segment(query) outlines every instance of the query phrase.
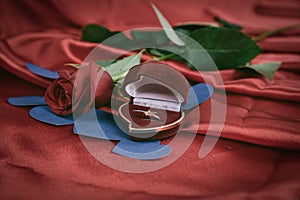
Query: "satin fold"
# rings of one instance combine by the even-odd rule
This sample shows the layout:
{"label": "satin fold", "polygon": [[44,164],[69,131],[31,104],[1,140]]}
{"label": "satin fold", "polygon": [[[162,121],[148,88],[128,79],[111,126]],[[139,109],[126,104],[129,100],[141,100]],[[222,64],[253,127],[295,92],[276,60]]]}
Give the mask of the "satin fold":
{"label": "satin fold", "polygon": [[[198,134],[189,148],[178,160],[161,170],[143,174],[133,174],[117,171],[96,160],[85,148],[77,135],[73,134],[71,126],[59,127],[53,126],[36,121],[29,116],[29,108],[11,106],[7,102],[7,98],[12,96],[43,95],[51,80],[45,79],[31,73],[25,66],[26,61],[56,71],[66,68],[65,63],[81,63],[98,44],[80,41],[80,28],[89,23],[97,23],[105,26],[113,31],[144,27],[158,27],[159,23],[148,1],[127,1],[111,0],[103,1],[91,0],[85,1],[75,0],[71,2],[55,0],[47,1],[19,1],[1,0],[0,5],[0,92],[0,119],[2,138],[0,142],[0,198],[6,199],[155,199],[299,199],[300,177],[300,131],[300,48],[300,30],[289,31],[266,39],[258,43],[265,51],[254,59],[252,63],[283,62],[272,81],[248,69],[233,69],[221,71],[193,71],[184,64],[172,60],[163,61],[182,73],[191,83],[196,83],[206,81],[216,89],[212,100],[227,106],[225,122],[220,139],[207,157],[199,159],[198,155],[211,119],[211,99],[200,106],[200,119],[190,124],[185,131],[198,127]],[[239,1],[179,0],[165,1],[153,0],[153,2],[173,25],[177,23],[190,21],[203,22],[212,22],[216,16],[245,27],[242,31],[254,37],[263,32],[300,23],[298,1],[294,0],[281,1],[259,0]],[[130,55],[134,53],[100,45],[97,50],[101,53],[98,58],[109,59],[119,55]],[[97,146],[104,146],[106,141],[90,139]],[[226,104],[220,96],[219,90],[226,90]],[[224,124],[211,124],[213,131]],[[146,61],[151,57],[144,54],[141,60]],[[219,72],[223,79],[224,85],[217,78]]]}

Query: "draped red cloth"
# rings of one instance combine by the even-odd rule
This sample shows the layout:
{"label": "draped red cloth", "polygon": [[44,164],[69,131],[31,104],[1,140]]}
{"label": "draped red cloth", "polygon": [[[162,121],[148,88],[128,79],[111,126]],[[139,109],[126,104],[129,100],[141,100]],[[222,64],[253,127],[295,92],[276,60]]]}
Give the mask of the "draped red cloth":
{"label": "draped red cloth", "polygon": [[[296,30],[266,39],[258,44],[266,50],[253,61],[257,63],[276,61],[283,62],[280,68],[275,74],[274,80],[270,81],[254,73],[237,70],[225,70],[221,72],[226,91],[227,107],[225,124],[221,136],[213,150],[204,159],[197,156],[209,122],[209,115],[202,115],[199,133],[192,144],[182,157],[169,166],[157,171],[143,174],[132,174],[117,171],[106,166],[89,154],[78,137],[72,133],[72,126],[56,127],[35,121],[28,114],[29,108],[13,107],[6,102],[7,96],[42,95],[50,81],[32,74],[24,67],[26,61],[54,70],[63,69],[65,63],[80,63],[97,44],[80,41],[80,28],[88,23],[99,23],[113,30],[124,30],[141,27],[160,26],[148,1],[127,0],[99,1],[94,0],[84,1],[17,1],[1,0],[0,5],[0,60],[1,72],[0,119],[2,134],[0,142],[0,197],[4,199],[38,199],[42,198],[57,199],[73,198],[78,199],[92,198],[111,199],[127,198],[132,199],[228,199],[298,199],[300,195],[300,133],[300,111],[299,107],[300,95],[300,31]],[[197,21],[212,22],[215,16],[244,26],[243,32],[254,35],[267,30],[300,23],[299,12],[300,2],[296,0],[282,1],[227,1],[218,0],[214,1],[177,1],[153,1],[172,24],[189,21]],[[203,81],[197,72],[193,72],[183,64],[167,61],[171,65],[182,73],[190,80],[196,82]],[[222,87],[215,79],[215,72],[201,72],[204,77],[217,89]],[[108,55],[115,53],[113,49],[102,46]],[[209,106],[205,104],[200,108],[205,111]]]}

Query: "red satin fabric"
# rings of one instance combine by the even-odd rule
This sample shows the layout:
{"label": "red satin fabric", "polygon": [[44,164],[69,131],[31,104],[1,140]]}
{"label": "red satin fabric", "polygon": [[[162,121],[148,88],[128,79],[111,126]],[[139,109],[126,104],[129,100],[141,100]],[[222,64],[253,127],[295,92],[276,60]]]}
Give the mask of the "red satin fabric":
{"label": "red satin fabric", "polygon": [[[50,81],[32,74],[24,67],[24,62],[28,61],[46,68],[56,70],[63,69],[65,63],[80,63],[96,44],[80,41],[80,28],[87,23],[95,22],[106,26],[112,30],[123,30],[147,26],[159,26],[148,1],[78,1],[74,2],[53,0],[48,2],[28,1],[29,2],[2,0],[0,4],[0,66],[6,70],[1,69],[0,121],[3,138],[0,142],[0,197],[8,199],[14,198],[33,199],[47,198],[56,199],[68,198],[83,199],[87,198],[170,199],[229,199],[260,199],[265,198],[298,199],[300,195],[300,159],[299,155],[300,145],[299,125],[300,113],[299,105],[300,97],[300,54],[299,31],[291,31],[279,36],[267,39],[259,43],[266,51],[257,57],[253,62],[281,61],[282,65],[276,73],[273,82],[250,72],[246,73],[239,70],[226,70],[221,72],[227,94],[227,114],[224,128],[221,137],[232,140],[220,139],[208,157],[199,160],[198,155],[209,121],[209,101],[201,106],[201,121],[198,135],[189,149],[181,158],[171,165],[159,171],[143,174],[131,174],[119,172],[100,163],[86,151],[79,138],[73,134],[71,126],[56,127],[38,122],[29,117],[27,108],[14,107],[6,103],[6,97],[28,95],[42,95]],[[172,24],[188,21],[202,21],[211,22],[215,16],[243,25],[247,33],[256,34],[264,30],[300,23],[299,17],[293,8],[299,6],[299,2],[294,0],[284,2],[290,12],[283,12],[278,9],[278,3],[269,1],[212,1],[176,1],[153,1]],[[217,89],[223,87],[215,80],[216,72],[202,72],[200,77],[198,73],[189,70],[185,65],[170,61],[165,61],[181,72],[190,80],[196,82],[206,80]],[[102,46],[104,59],[116,54],[118,50]],[[150,59],[144,55],[143,60]],[[18,76],[11,75],[8,71]]]}

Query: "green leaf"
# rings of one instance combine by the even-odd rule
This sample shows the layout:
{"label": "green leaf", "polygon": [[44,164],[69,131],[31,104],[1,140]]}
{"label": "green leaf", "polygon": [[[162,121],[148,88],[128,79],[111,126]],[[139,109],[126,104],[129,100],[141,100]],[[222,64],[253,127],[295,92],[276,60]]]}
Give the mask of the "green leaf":
{"label": "green leaf", "polygon": [[98,60],[100,61],[96,61],[96,64],[102,67],[103,68],[105,68],[109,66],[116,61],[114,60]]}
{"label": "green leaf", "polygon": [[204,28],[209,27],[219,27],[215,24],[205,23],[197,23],[199,24],[193,23],[186,23],[188,24],[183,24],[177,25],[173,27],[175,31],[177,31],[183,33],[187,35],[190,35],[193,31]]}
{"label": "green leaf", "polygon": [[81,65],[80,64],[72,63],[66,63],[65,66],[69,66],[79,69],[81,68]]}
{"label": "green leaf", "polygon": [[234,29],[237,30],[241,30],[243,27],[236,24],[234,24],[230,22],[224,20],[217,17],[215,17],[214,20],[222,25],[223,27],[228,28]]}
{"label": "green leaf", "polygon": [[267,62],[269,63],[264,63],[252,65],[247,66],[247,65],[240,68],[248,68],[252,69],[261,74],[265,76],[270,80],[272,80],[277,69],[280,67],[281,63],[282,62]]}
{"label": "green leaf", "polygon": [[[207,27],[208,28],[199,29],[191,33],[190,37],[196,41],[206,50],[220,70],[223,69],[236,68],[240,66],[244,65],[250,61],[260,53],[261,49],[257,45],[251,38],[239,31],[232,29],[225,28]],[[201,55],[196,55],[191,52],[187,52],[189,59],[193,60],[196,62],[201,63]],[[202,67],[205,69],[205,66]]]}
{"label": "green leaf", "polygon": [[120,32],[112,32],[113,35],[109,36],[111,37],[109,38],[102,43],[103,44],[108,46],[112,46],[113,47],[127,50],[136,49],[136,46],[134,42],[130,39],[126,37],[124,33]]}
{"label": "green leaf", "polygon": [[169,54],[170,52],[154,48],[149,48],[147,49],[146,50],[147,54],[149,54],[153,56],[163,56]]}
{"label": "green leaf", "polygon": [[165,32],[168,38],[175,44],[179,46],[185,46],[184,40],[183,42],[177,35],[170,24],[154,4],[151,4],[153,9],[155,12],[160,22],[160,23],[164,29]]}
{"label": "green leaf", "polygon": [[95,24],[87,24],[82,30],[81,40],[90,42],[94,42],[99,43],[103,41],[109,37],[115,34],[111,32],[106,28],[102,26]]}
{"label": "green leaf", "polygon": [[183,55],[186,50],[186,47],[181,47],[173,45],[167,45],[165,46],[164,46],[160,49],[151,48],[147,49],[147,53],[155,56],[157,56],[152,59],[159,60],[163,60],[170,59],[179,61],[184,62],[186,61],[179,55]]}
{"label": "green leaf", "polygon": [[159,31],[146,31],[136,30],[132,30],[131,33],[133,40],[136,44],[136,46],[140,46],[141,47],[146,46],[157,47],[170,43],[170,41],[163,30]]}
{"label": "green leaf", "polygon": [[[104,42],[103,44],[105,45],[128,50],[126,49],[134,48],[134,45],[131,40],[124,35],[124,33],[117,31],[112,32],[108,29],[100,25],[94,24],[87,24],[82,30],[81,40],[84,41],[92,42],[96,43],[100,43]],[[110,39],[108,39],[112,37],[114,38]]]}
{"label": "green leaf", "polygon": [[138,54],[126,57],[111,64],[111,65],[104,68],[111,76],[114,82],[116,82],[121,79],[125,77],[129,69],[130,69],[134,66],[140,64],[143,51],[142,51],[138,53]]}

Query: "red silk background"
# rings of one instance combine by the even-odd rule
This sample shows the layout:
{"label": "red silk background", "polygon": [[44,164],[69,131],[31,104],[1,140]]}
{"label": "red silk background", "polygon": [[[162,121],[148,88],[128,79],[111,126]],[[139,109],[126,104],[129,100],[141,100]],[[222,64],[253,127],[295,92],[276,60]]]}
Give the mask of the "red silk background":
{"label": "red silk background", "polygon": [[[80,28],[88,23],[99,23],[113,30],[119,30],[160,25],[148,1],[127,0],[97,1],[18,1],[0,0],[0,62],[1,70],[0,120],[2,136],[0,143],[0,197],[4,199],[73,198],[128,199],[229,199],[298,199],[300,195],[300,159],[299,155],[300,145],[299,125],[300,114],[299,110],[300,92],[300,31],[290,31],[284,34],[266,39],[258,44],[266,50],[253,61],[257,63],[276,61],[283,62],[272,82],[253,73],[234,70],[225,70],[221,72],[227,93],[227,114],[223,131],[220,139],[210,154],[206,158],[198,159],[198,153],[203,140],[209,116],[203,116],[198,135],[191,146],[180,159],[169,166],[158,171],[144,174],[132,174],[116,171],[102,164],[89,154],[78,137],[72,133],[72,126],[56,127],[35,121],[28,114],[28,108],[13,107],[6,102],[7,96],[42,95],[50,82],[32,74],[25,68],[24,62],[28,61],[46,68],[56,70],[62,69],[65,63],[81,62],[96,44],[80,41]],[[153,1],[172,24],[189,21],[197,21],[212,22],[215,16],[244,26],[247,34],[255,35],[263,31],[299,23],[300,2],[296,0],[282,1],[246,1],[204,1],[190,0],[178,1]],[[201,81],[197,74],[179,63],[167,62],[193,81]],[[214,79],[214,72],[202,73],[215,88],[221,87]],[[113,50],[107,48],[107,54],[114,54]],[[205,110],[208,105],[204,104],[200,109]]]}

